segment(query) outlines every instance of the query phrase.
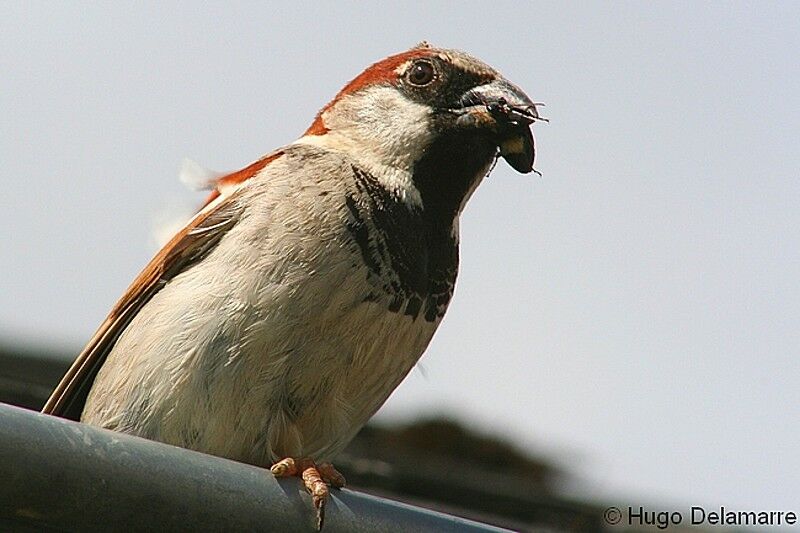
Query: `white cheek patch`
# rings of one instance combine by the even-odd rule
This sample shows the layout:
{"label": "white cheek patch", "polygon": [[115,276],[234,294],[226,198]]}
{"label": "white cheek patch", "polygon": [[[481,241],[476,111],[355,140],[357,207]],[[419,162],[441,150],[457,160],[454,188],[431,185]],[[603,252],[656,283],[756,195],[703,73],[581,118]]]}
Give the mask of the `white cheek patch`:
{"label": "white cheek patch", "polygon": [[396,196],[411,205],[422,206],[421,196],[412,179],[414,165],[432,142],[434,135],[430,127],[431,111],[429,107],[409,100],[392,86],[375,86],[343,98],[323,113],[323,119],[329,131],[323,135],[304,136],[296,142],[320,146],[345,152]]}

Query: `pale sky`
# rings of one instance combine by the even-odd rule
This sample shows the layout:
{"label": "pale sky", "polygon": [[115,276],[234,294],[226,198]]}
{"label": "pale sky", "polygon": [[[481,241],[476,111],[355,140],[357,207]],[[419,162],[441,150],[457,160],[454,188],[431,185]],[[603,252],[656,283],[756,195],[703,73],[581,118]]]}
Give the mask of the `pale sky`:
{"label": "pale sky", "polygon": [[369,64],[425,39],[439,46],[461,48],[491,63],[545,106],[551,124],[536,124],[538,176],[518,175],[502,162],[476,193],[462,219],[462,269],[450,311],[424,358],[378,414],[384,420],[406,419],[428,413],[452,413],[488,432],[498,432],[550,457],[578,476],[573,490],[635,506],[650,502],[800,512],[800,83],[800,3],[431,3],[417,4],[295,3],[281,7],[262,3],[111,5],[4,1],[0,21],[0,174],[3,185],[0,242],[0,339],[78,351],[156,249],[152,235],[157,220],[202,200],[176,180],[180,161],[187,156],[215,170],[235,170],[297,137],[341,86]]}

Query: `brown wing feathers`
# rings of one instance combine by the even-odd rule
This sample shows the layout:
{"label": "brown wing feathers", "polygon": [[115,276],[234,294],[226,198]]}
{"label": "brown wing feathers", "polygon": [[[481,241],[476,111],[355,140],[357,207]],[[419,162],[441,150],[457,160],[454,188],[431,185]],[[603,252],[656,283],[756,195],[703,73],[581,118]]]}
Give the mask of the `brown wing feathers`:
{"label": "brown wing feathers", "polygon": [[119,336],[142,307],[172,278],[189,267],[212,250],[220,240],[237,222],[241,213],[241,208],[235,199],[238,194],[234,193],[209,210],[201,212],[161,249],[134,281],[70,368],[49,399],[42,412],[73,419],[79,420],[87,396],[96,375]]}

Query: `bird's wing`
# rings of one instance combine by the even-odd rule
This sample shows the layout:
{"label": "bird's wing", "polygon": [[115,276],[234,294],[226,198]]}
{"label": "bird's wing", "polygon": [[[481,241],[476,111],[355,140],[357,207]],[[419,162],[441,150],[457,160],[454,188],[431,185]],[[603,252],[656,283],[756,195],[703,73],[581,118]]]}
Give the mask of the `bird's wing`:
{"label": "bird's wing", "polygon": [[237,199],[237,191],[227,196],[218,198],[216,202],[208,205],[202,210],[177,234],[164,246],[137,277],[80,354],[52,394],[43,409],[43,413],[79,420],[89,391],[100,368],[119,337],[134,317],[150,299],[174,277],[189,268],[212,250],[229,230],[237,224],[243,209]]}

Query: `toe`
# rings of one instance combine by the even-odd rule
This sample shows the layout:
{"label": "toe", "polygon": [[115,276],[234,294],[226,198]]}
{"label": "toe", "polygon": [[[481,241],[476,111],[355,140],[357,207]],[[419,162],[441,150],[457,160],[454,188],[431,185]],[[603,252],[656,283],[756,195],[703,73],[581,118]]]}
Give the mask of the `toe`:
{"label": "toe", "polygon": [[317,513],[317,528],[321,530],[324,520],[325,505],[329,494],[329,490],[327,484],[323,480],[317,468],[313,466],[311,466],[304,469],[302,473],[302,477],[305,487],[311,495],[313,504]]}
{"label": "toe", "polygon": [[330,463],[326,462],[318,464],[317,467],[318,471],[322,479],[327,483],[336,488],[342,488],[346,485],[346,481],[343,475],[335,469],[335,467]]}
{"label": "toe", "polygon": [[298,469],[296,461],[292,458],[286,458],[277,462],[271,467],[271,471],[275,477],[289,477],[294,476],[298,474]]}
{"label": "toe", "polygon": [[273,464],[270,470],[276,478],[298,476],[302,478],[304,486],[311,496],[316,513],[316,529],[321,530],[324,522],[326,502],[329,496],[329,490],[328,483],[337,488],[345,486],[345,478],[329,463],[321,463],[318,467],[311,458],[285,458]]}

